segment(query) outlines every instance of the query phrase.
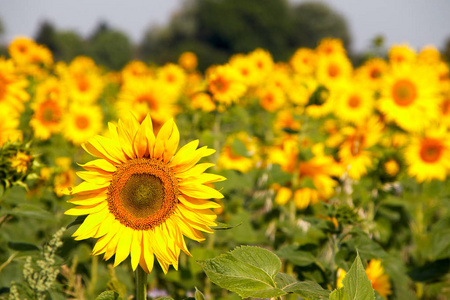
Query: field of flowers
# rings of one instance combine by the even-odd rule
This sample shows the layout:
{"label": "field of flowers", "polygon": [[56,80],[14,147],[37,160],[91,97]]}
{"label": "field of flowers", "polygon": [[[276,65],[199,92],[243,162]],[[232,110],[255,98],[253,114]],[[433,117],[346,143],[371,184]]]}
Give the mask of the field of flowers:
{"label": "field of flowers", "polygon": [[153,299],[209,299],[226,300],[246,298],[301,299],[450,299],[450,85],[449,66],[433,46],[417,52],[406,45],[391,46],[385,58],[370,58],[359,67],[352,66],[340,39],[323,39],[316,49],[299,48],[287,62],[274,62],[270,53],[262,49],[232,56],[227,64],[211,66],[204,72],[198,71],[196,53],[184,52],[177,62],[159,66],[133,60],[119,72],[111,72],[87,57],[78,57],[69,63],[54,61],[50,50],[22,36],[8,46],[9,57],[0,57],[0,299]]}

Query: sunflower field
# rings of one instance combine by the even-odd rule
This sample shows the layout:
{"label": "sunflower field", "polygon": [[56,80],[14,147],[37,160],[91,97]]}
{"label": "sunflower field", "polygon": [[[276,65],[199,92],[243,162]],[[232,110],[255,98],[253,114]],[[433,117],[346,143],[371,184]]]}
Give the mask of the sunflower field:
{"label": "sunflower field", "polygon": [[233,55],[226,64],[210,66],[204,73],[197,69],[197,54],[185,51],[176,62],[161,66],[132,60],[120,72],[109,71],[86,56],[79,56],[69,63],[54,61],[51,51],[31,39],[19,36],[9,45],[7,57],[0,57],[0,299],[220,299],[333,299],[450,299],[450,85],[449,66],[434,47],[425,47],[418,52],[406,45],[393,45],[385,57],[370,58],[358,67],[352,65],[340,39],[323,39],[315,49],[299,48],[288,61],[275,63],[270,53],[263,49]]}

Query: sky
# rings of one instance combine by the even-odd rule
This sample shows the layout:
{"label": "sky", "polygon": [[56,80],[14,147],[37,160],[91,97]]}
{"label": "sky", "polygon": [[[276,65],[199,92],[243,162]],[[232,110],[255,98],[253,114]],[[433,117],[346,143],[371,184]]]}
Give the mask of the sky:
{"label": "sky", "polygon": [[[22,35],[33,37],[40,23],[45,20],[51,21],[59,30],[74,30],[86,37],[94,30],[99,22],[105,21],[112,27],[127,33],[133,42],[138,43],[142,40],[145,30],[154,25],[165,25],[181,6],[184,0],[166,0],[162,1],[152,0],[80,0],[76,1],[62,0],[0,0],[0,18],[3,22],[4,32],[0,42],[8,44],[15,36]],[[439,48],[443,47],[446,39],[450,38],[450,1],[446,0],[376,0],[372,1],[356,0],[320,0],[330,5],[335,10],[346,18],[353,38],[352,45],[353,50],[360,51],[368,48],[372,39],[377,35],[381,34],[385,37],[386,45],[406,43],[417,49],[427,45],[433,45]],[[296,4],[304,0],[289,0]]]}

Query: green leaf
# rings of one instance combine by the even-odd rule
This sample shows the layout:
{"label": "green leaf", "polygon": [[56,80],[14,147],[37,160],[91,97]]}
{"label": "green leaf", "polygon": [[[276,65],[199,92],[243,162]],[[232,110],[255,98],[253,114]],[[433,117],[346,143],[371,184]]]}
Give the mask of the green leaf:
{"label": "green leaf", "polygon": [[80,225],[82,224],[87,217],[87,215],[82,215],[84,216],[77,216],[77,218],[72,222],[66,226],[66,230],[67,229],[73,226]]}
{"label": "green leaf", "polygon": [[349,300],[374,300],[374,291],[372,287],[371,283],[367,276],[358,253],[356,258],[349,271],[346,275],[343,281],[344,288]]}
{"label": "green leaf", "polygon": [[283,289],[287,286],[297,282],[297,280],[291,276],[287,274],[283,273],[278,273],[275,277],[275,282],[277,287],[281,289]]}
{"label": "green leaf", "polygon": [[329,300],[344,300],[348,299],[348,297],[344,289],[345,288],[339,288],[341,289],[337,289],[330,293]]}
{"label": "green leaf", "polygon": [[104,291],[106,292],[102,292],[95,300],[122,300],[123,298],[119,296],[119,294],[117,292],[113,291]]}
{"label": "green leaf", "polygon": [[316,260],[315,256],[312,253],[304,251],[297,250],[299,246],[295,245],[289,245],[283,247],[279,249],[276,253],[279,257],[284,258],[288,260],[295,265],[300,266],[307,266],[313,264]]}
{"label": "green leaf", "polygon": [[210,280],[221,287],[237,293],[242,297],[268,298],[281,296],[287,293],[277,287],[276,289],[274,278],[276,274],[281,268],[281,262],[278,257],[269,251],[258,247],[245,246],[236,249],[227,254],[221,255],[215,258],[197,262],[199,263]]}
{"label": "green leaf", "polygon": [[20,242],[8,242],[8,247],[13,250],[20,251],[39,251],[40,249],[39,247],[33,244]]}
{"label": "green leaf", "polygon": [[238,139],[234,139],[232,143],[232,149],[233,153],[238,155],[241,156],[248,157],[248,151],[244,143]]}
{"label": "green leaf", "polygon": [[224,223],[218,222],[214,222],[218,225],[214,227],[211,227],[211,229],[216,230],[227,230],[232,229],[241,225],[242,225],[242,222],[235,225],[229,225]]}
{"label": "green leaf", "polygon": [[289,285],[282,289],[285,291],[290,293],[294,293],[301,296],[302,297],[311,300],[315,300],[328,299],[330,293],[329,291],[324,289],[317,283],[313,281],[304,281],[300,282],[296,282]]}
{"label": "green leaf", "polygon": [[5,214],[9,214],[14,216],[18,216],[34,218],[44,220],[55,220],[55,216],[49,212],[35,205],[29,204],[19,204],[18,206],[12,209],[3,211]]}
{"label": "green leaf", "polygon": [[195,300],[204,300],[206,299],[202,292],[195,287]]}
{"label": "green leaf", "polygon": [[247,246],[242,246],[230,251],[231,255],[240,260],[258,268],[262,270],[268,274],[272,279],[280,271],[281,267],[281,262],[279,258],[273,253],[268,250],[259,247]]}

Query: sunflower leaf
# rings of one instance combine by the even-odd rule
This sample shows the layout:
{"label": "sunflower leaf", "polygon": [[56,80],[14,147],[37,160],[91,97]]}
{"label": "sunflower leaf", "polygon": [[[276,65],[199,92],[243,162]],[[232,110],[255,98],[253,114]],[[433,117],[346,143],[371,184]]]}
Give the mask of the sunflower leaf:
{"label": "sunflower leaf", "polygon": [[375,300],[374,291],[365,271],[358,253],[357,256],[350,269],[343,280],[344,290],[347,294],[349,300]]}
{"label": "sunflower leaf", "polygon": [[341,289],[337,289],[330,293],[329,300],[344,300],[348,298],[348,297],[344,289],[345,288],[339,288]]}
{"label": "sunflower leaf", "polygon": [[39,251],[40,249],[39,247],[33,244],[20,242],[8,242],[8,247],[13,250],[20,251]]}
{"label": "sunflower leaf", "polygon": [[301,282],[296,282],[286,286],[282,289],[287,292],[292,293],[299,295],[304,298],[312,300],[328,299],[330,292],[327,290],[323,289],[320,285],[313,281],[303,281]]}
{"label": "sunflower leaf", "polygon": [[106,292],[102,292],[95,300],[122,300],[123,298],[119,296],[119,294],[117,292],[113,291],[104,291]]}
{"label": "sunflower leaf", "polygon": [[197,261],[201,266],[210,280],[221,287],[237,293],[242,297],[268,298],[281,296],[288,293],[276,287],[275,278],[281,267],[281,262],[277,256],[268,250],[257,247],[245,246],[236,249],[227,254],[221,255],[215,258],[201,261]]}
{"label": "sunflower leaf", "polygon": [[195,300],[204,300],[206,299],[202,292],[195,287]]}
{"label": "sunflower leaf", "polygon": [[242,225],[242,222],[235,225],[229,225],[225,223],[218,222],[214,222],[218,225],[216,226],[211,228],[211,229],[216,230],[227,230],[232,229],[241,225]]}

